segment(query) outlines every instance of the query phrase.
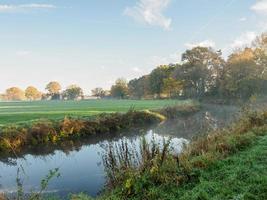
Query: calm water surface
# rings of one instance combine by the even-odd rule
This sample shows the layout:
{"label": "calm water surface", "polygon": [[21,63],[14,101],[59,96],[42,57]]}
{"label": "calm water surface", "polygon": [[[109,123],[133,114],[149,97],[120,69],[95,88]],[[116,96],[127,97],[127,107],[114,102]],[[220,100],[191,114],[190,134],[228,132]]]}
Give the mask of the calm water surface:
{"label": "calm water surface", "polygon": [[92,196],[96,196],[103,188],[105,181],[105,177],[104,168],[102,162],[102,157],[108,144],[113,143],[119,143],[123,140],[138,145],[143,135],[149,140],[153,138],[160,142],[164,138],[172,137],[172,146],[178,153],[182,148],[184,143],[188,143],[193,136],[203,133],[208,130],[212,130],[226,125],[237,116],[238,108],[231,106],[207,106],[201,112],[189,117],[173,121],[166,122],[150,130],[133,133],[125,133],[114,136],[103,136],[96,138],[90,138],[85,141],[81,141],[69,142],[63,145],[56,147],[50,147],[50,146],[27,150],[16,158],[4,158],[0,159],[0,192],[4,192],[10,194],[16,192],[16,184],[17,170],[20,169],[20,176],[23,183],[24,189],[27,192],[34,190],[38,190],[41,181],[48,173],[52,169],[59,168],[61,176],[52,180],[49,185],[47,192],[58,195],[63,196],[73,193],[85,192]]}

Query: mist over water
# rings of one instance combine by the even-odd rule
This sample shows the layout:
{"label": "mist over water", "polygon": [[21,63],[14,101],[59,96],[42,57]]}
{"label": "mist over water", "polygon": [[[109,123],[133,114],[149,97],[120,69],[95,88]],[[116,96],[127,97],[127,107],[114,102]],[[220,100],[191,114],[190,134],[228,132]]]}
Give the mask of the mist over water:
{"label": "mist over water", "polygon": [[47,192],[63,196],[73,193],[85,192],[92,196],[96,196],[103,188],[105,181],[104,167],[102,163],[102,156],[105,152],[106,147],[110,144],[119,144],[122,140],[134,146],[138,146],[143,136],[149,141],[153,139],[158,142],[162,142],[165,139],[172,138],[171,145],[176,153],[181,151],[184,144],[188,143],[192,137],[218,128],[227,126],[231,122],[238,117],[239,108],[234,106],[224,106],[204,105],[201,111],[191,116],[170,121],[168,121],[149,130],[138,131],[134,133],[123,133],[112,136],[108,135],[97,136],[80,141],[71,141],[55,147],[48,146],[25,150],[18,158],[4,158],[0,159],[0,192],[11,193],[16,192],[16,180],[18,167],[20,170],[20,175],[24,188],[25,192],[29,192],[33,190],[39,190],[36,186],[40,185],[40,181],[48,174],[49,170],[58,168],[61,175],[59,178],[54,178],[50,183]]}

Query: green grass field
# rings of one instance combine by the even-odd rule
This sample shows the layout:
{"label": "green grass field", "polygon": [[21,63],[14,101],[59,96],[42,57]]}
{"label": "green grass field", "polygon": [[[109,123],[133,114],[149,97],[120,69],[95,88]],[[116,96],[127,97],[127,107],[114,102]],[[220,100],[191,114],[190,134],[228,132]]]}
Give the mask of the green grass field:
{"label": "green grass field", "polygon": [[163,107],[170,105],[179,104],[187,104],[192,101],[166,100],[86,100],[84,101],[47,101],[25,102],[0,102],[0,125],[4,125],[10,123],[22,123],[40,119],[60,119],[66,116],[70,116],[77,117],[82,116],[84,117],[91,116],[102,113],[123,112],[127,111],[131,108],[138,110],[151,109],[155,109]]}

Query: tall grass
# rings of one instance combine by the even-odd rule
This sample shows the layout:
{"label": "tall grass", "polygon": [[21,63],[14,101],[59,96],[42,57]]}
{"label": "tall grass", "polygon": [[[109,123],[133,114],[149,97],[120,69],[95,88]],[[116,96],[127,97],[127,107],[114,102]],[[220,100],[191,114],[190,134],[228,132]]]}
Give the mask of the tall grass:
{"label": "tall grass", "polygon": [[248,112],[237,122],[228,128],[211,132],[194,139],[191,143],[186,146],[180,154],[174,154],[170,148],[169,141],[165,141],[163,146],[159,145],[154,140],[150,145],[144,138],[139,147],[129,147],[127,143],[122,143],[118,146],[111,146],[105,155],[104,160],[108,181],[108,188],[118,197],[122,199],[133,198],[136,196],[142,197],[142,199],[153,199],[149,190],[153,186],[159,187],[163,185],[174,184],[178,187],[186,183],[189,183],[198,178],[198,170],[209,167],[213,163],[230,155],[243,150],[254,143],[256,138],[267,134],[267,111],[260,112]]}
{"label": "tall grass", "polygon": [[133,172],[137,168],[142,171],[152,167],[157,168],[162,166],[170,149],[170,140],[165,140],[164,138],[162,145],[159,145],[154,138],[152,140],[149,144],[143,136],[138,149],[134,144],[130,144],[127,140],[122,140],[120,144],[112,145],[114,144],[109,144],[107,152],[103,157],[103,161],[108,179],[107,183],[109,187],[114,188],[119,183],[117,182],[122,182],[125,178],[125,173]]}

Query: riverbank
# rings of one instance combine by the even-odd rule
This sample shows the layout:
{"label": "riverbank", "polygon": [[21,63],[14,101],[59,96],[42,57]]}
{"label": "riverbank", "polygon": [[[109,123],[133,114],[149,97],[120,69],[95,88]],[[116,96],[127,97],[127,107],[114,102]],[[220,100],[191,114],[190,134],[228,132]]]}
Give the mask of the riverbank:
{"label": "riverbank", "polygon": [[[124,197],[124,199],[162,199],[170,200],[174,199],[179,200],[197,200],[201,199],[210,200],[243,199],[252,200],[252,199],[259,200],[263,200],[267,199],[267,170],[266,172],[267,164],[267,136],[263,136],[254,141],[253,144],[244,150],[232,155],[225,159],[216,161],[206,168],[196,170],[197,178],[191,180],[190,182],[180,186],[177,186],[174,182],[158,186],[153,184],[142,192],[133,196]],[[118,195],[118,191],[114,191],[113,193],[100,199],[118,200],[123,199],[121,195]],[[78,200],[91,199],[83,195],[79,195],[72,199]]]}
{"label": "riverbank", "polygon": [[[121,159],[119,164],[117,159],[113,159],[117,149],[113,147],[113,150],[105,147],[107,151],[104,155],[108,156],[109,160],[114,160],[112,168],[106,168],[106,172],[114,172],[116,181],[109,183],[114,174],[109,174],[106,190],[98,199],[191,199],[191,195],[196,198],[216,199],[216,196],[200,196],[205,192],[209,194],[210,190],[218,185],[219,187],[213,191],[211,191],[211,195],[221,195],[219,199],[231,191],[231,185],[225,191],[220,184],[220,180],[228,171],[232,170],[232,173],[228,177],[232,184],[235,184],[243,189],[254,187],[260,188],[260,194],[267,194],[261,189],[261,185],[265,186],[264,179],[259,180],[257,179],[255,184],[250,183],[251,178],[257,177],[260,172],[256,170],[254,175],[244,182],[237,181],[236,176],[241,172],[236,169],[246,166],[249,174],[255,169],[253,168],[249,171],[252,163],[256,162],[253,157],[247,157],[250,153],[251,149],[258,146],[258,142],[266,135],[266,122],[267,116],[266,112],[248,113],[240,120],[228,128],[212,132],[207,135],[198,136],[179,156],[172,154],[166,138],[163,151],[157,144],[160,140],[152,141],[152,146],[148,146],[146,142],[138,143],[136,150],[143,152],[141,158],[140,166],[138,167],[132,165],[136,159],[128,155],[136,155],[123,140],[114,143],[121,151]],[[100,162],[100,158],[96,159],[96,156],[90,156],[92,149],[87,151],[83,146],[84,151],[79,155],[86,155],[89,164],[85,165],[83,160],[77,159],[78,163],[74,165],[78,169],[76,174],[83,174],[83,179],[79,175],[71,181],[79,188],[75,193],[79,193],[79,191],[87,191],[86,188],[94,188],[98,181],[95,180],[94,174],[101,172],[96,170],[92,174],[88,168],[84,171],[80,170],[79,163],[83,166],[91,166],[92,162]],[[243,152],[249,152],[243,157],[250,159],[242,161],[240,160],[226,161],[234,157],[239,158]],[[72,199],[90,199],[87,195],[75,195]],[[25,158],[29,162],[38,162],[37,169],[40,169],[42,158],[32,161]],[[93,179],[92,183],[89,181],[84,184],[84,180],[82,180],[83,186],[76,180],[85,179]],[[239,192],[240,188],[234,187],[232,193],[228,194],[234,196],[236,191]],[[200,113],[207,113],[202,110],[193,116],[203,117]],[[60,186],[54,188],[66,187],[65,182],[60,182]],[[128,150],[128,154],[119,147],[123,147]],[[62,168],[59,172],[66,173],[66,169]],[[264,159],[259,161],[264,161],[263,165],[260,169],[266,166]],[[37,185],[40,179],[45,175],[41,175],[37,180]],[[215,183],[209,188],[209,182]],[[261,155],[259,151],[253,155]],[[89,191],[87,194],[97,195]],[[261,196],[256,196],[256,199],[261,199]],[[70,177],[75,177],[72,172]],[[59,157],[55,155],[57,162]],[[112,164],[109,162],[104,162],[105,164]],[[29,170],[26,174],[32,174]],[[68,197],[69,191],[64,198]],[[190,194],[191,190],[196,192]],[[249,166],[240,163],[250,164]],[[90,145],[93,149],[95,145]],[[51,166],[51,162],[46,164]],[[221,177],[216,175],[221,173]],[[98,165],[97,169],[102,168]],[[202,186],[202,180],[205,181]],[[260,185],[256,186],[259,181]],[[226,112],[230,112],[227,108]],[[59,153],[61,158],[63,155]],[[203,105],[202,109],[206,108]],[[227,178],[224,183],[228,181]]]}
{"label": "riverbank", "polygon": [[23,150],[23,148],[30,148],[39,145],[55,145],[72,140],[77,140],[91,136],[104,134],[115,133],[128,130],[137,129],[162,122],[170,116],[175,117],[167,114],[172,110],[175,110],[176,112],[180,112],[180,116],[193,114],[199,110],[200,106],[196,103],[193,104],[173,106],[151,111],[148,110],[140,111],[131,110],[125,113],[100,114],[92,118],[66,118],[63,120],[40,120],[36,122],[28,124],[17,124],[1,127],[0,134],[0,153],[1,157],[5,157],[11,154],[16,154]]}
{"label": "riverbank", "polygon": [[88,120],[84,119],[78,119],[66,118],[60,121],[43,120],[30,124],[20,125],[18,126],[14,125],[3,127],[1,128],[0,141],[0,153],[1,155],[19,152],[23,148],[29,148],[36,145],[57,144],[66,141],[81,138],[98,134],[113,133],[120,131],[124,131],[128,129],[135,128],[139,128],[144,126],[153,124],[158,123],[166,119],[164,116],[157,113],[152,112],[148,111],[131,111],[124,113],[104,114],[100,115],[93,119]]}
{"label": "riverbank", "polygon": [[[267,142],[267,111],[258,113],[253,112],[246,115],[238,122],[229,128],[211,133],[205,136],[202,136],[192,142],[185,148],[181,154],[177,155],[172,154],[168,148],[168,142],[160,149],[154,145],[150,146],[144,142],[144,145],[140,147],[141,155],[141,161],[137,167],[133,164],[135,160],[131,158],[123,162],[117,161],[115,152],[108,153],[107,158],[111,158],[112,162],[107,161],[107,170],[109,179],[108,186],[108,191],[100,199],[132,199],[136,200],[151,199],[176,199],[191,200],[205,199],[209,200],[224,199],[253,199],[262,200],[267,199],[267,176],[266,172],[267,164],[266,150]],[[84,195],[73,196],[73,199],[90,199]],[[128,158],[127,153],[122,151],[123,158]],[[133,153],[129,151],[129,156]]]}

